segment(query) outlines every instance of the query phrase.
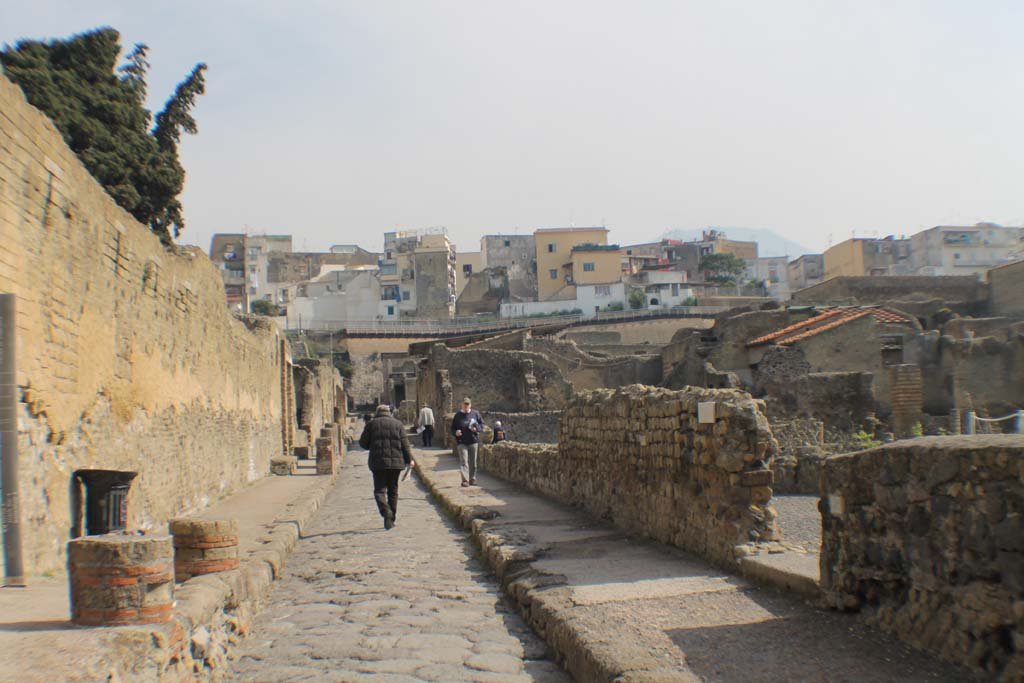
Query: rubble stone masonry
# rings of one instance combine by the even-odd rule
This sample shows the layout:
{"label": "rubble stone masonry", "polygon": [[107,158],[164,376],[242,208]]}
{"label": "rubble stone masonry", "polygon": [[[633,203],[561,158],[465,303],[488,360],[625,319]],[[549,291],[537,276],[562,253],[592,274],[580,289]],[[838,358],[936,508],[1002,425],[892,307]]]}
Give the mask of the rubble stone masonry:
{"label": "rubble stone masonry", "polygon": [[975,436],[924,437],[831,458],[825,463],[822,478],[823,539],[820,561],[822,590],[828,601],[838,609],[863,610],[873,622],[909,642],[948,660],[974,665],[1007,680],[1024,679],[1024,436]]}
{"label": "rubble stone masonry", "polygon": [[[778,448],[760,404],[742,391],[691,388],[675,391],[634,384],[615,390],[597,390],[578,395],[566,408],[560,422],[558,446],[507,442],[482,449],[483,469],[566,503],[578,505],[624,529],[691,551],[715,562],[729,564],[737,559],[737,547],[750,542],[778,539],[774,510],[767,505],[772,495],[772,460]],[[698,419],[699,403],[714,403],[714,418],[705,424]]]}
{"label": "rubble stone masonry", "polygon": [[82,502],[71,495],[76,471],[98,469],[137,472],[127,499],[128,527],[156,529],[173,517],[190,513],[268,473],[270,457],[280,455],[289,436],[282,430],[290,415],[282,409],[282,364],[289,362],[278,331],[267,319],[234,320],[226,309],[221,276],[198,248],[165,249],[154,234],[115,204],[79,162],[46,116],[26,103],[19,88],[0,76],[0,291],[17,294],[17,379],[23,399],[19,407],[20,499],[26,570],[30,575],[63,568],[66,542],[81,530]]}

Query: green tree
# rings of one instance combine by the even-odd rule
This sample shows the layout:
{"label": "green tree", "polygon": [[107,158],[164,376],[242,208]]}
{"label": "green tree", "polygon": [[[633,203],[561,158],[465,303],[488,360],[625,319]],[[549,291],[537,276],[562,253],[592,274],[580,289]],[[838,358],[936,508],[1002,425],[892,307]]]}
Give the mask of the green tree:
{"label": "green tree", "polygon": [[182,134],[198,131],[191,113],[196,97],[205,91],[204,64],[197,64],[154,119],[145,105],[147,93],[148,47],[137,43],[119,67],[117,62],[122,51],[119,32],[109,26],[51,42],[24,40],[0,50],[0,62],[7,77],[19,85],[30,103],[46,113],[85,166],[118,204],[157,233],[166,245],[185,228],[179,197],[186,176],[178,158],[178,145]]}
{"label": "green tree", "polygon": [[629,290],[628,298],[629,304],[631,309],[640,309],[644,307],[645,301],[646,299],[644,290],[639,288],[633,288]]}
{"label": "green tree", "polygon": [[706,278],[712,281],[724,283],[736,283],[738,279],[747,269],[744,260],[731,253],[715,253],[706,255],[700,261],[700,269],[705,272]]}

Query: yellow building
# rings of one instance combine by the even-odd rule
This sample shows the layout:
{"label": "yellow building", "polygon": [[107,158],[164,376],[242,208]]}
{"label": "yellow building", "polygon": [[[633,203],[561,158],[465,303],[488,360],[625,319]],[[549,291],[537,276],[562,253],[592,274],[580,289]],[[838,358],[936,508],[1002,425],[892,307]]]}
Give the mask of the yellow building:
{"label": "yellow building", "polygon": [[868,276],[909,274],[910,241],[889,236],[883,239],[867,238],[851,238],[831,247],[824,252],[824,278],[829,279],[840,276]]}
{"label": "yellow building", "polygon": [[572,247],[569,261],[562,268],[563,277],[568,284],[576,285],[605,284],[620,281],[622,272],[621,261],[621,251],[618,245],[603,245],[587,244]]}
{"label": "yellow building", "polygon": [[482,268],[482,253],[478,251],[476,252],[456,252],[456,267],[455,271],[456,281],[456,297],[460,296],[469,279],[474,273],[478,273]]}
{"label": "yellow building", "polygon": [[[607,245],[608,229],[601,227],[589,227],[585,228],[559,228],[539,229],[534,232],[538,286],[538,300],[542,301],[554,298],[567,284],[564,266],[572,263],[572,248],[584,245]],[[619,257],[617,250],[609,253],[614,254],[616,274],[619,269]],[[597,261],[593,263],[596,270]],[[617,274],[614,280],[620,279]],[[561,295],[557,298],[567,298]]]}

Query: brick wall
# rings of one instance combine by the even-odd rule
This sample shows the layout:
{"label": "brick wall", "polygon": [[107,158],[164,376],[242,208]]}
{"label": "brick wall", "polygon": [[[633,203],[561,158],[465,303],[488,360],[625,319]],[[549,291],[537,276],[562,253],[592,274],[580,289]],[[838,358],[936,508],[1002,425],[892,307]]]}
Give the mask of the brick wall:
{"label": "brick wall", "polygon": [[[578,395],[564,410],[560,424],[558,446],[510,443],[482,448],[482,468],[566,503],[578,505],[624,529],[681,547],[717,562],[730,563],[737,557],[737,546],[753,541],[777,539],[774,510],[767,505],[772,495],[771,463],[777,448],[760,403],[741,391],[690,388],[678,391],[635,385],[614,390],[598,390]],[[717,416],[712,424],[698,422],[698,402],[715,402]]]}
{"label": "brick wall", "polygon": [[948,660],[965,663],[1002,675],[1003,681],[1024,679],[1024,612],[1021,608],[1024,589],[1024,436],[956,436],[920,438],[828,459],[822,477],[822,520],[821,586],[828,601],[839,609],[864,611],[870,620],[913,644]]}
{"label": "brick wall", "polygon": [[138,472],[127,501],[130,527],[159,528],[170,517],[200,509],[214,499],[268,473],[270,457],[281,454],[287,438],[282,407],[284,349],[277,329],[266,319],[235,320],[226,310],[222,281],[215,267],[198,248],[164,249],[153,234],[116,205],[87,172],[46,117],[25,102],[20,90],[0,75],[0,291],[17,294],[18,383],[22,393],[19,418],[21,508],[26,569],[31,575],[64,567],[64,547],[76,522],[70,494],[74,472],[83,469],[111,469]]}

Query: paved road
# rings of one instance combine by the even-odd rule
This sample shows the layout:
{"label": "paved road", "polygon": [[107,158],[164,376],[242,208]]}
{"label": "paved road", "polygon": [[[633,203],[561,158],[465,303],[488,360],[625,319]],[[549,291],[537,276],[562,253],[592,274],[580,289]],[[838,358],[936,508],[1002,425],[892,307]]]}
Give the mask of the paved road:
{"label": "paved road", "polygon": [[370,475],[363,454],[355,451],[346,457],[339,481],[297,547],[254,630],[235,652],[234,679],[249,681],[393,681],[564,682],[570,679],[545,656],[545,646],[505,603],[495,581],[476,560],[465,535],[447,521],[413,476],[402,484],[397,528],[386,532],[372,500]]}

